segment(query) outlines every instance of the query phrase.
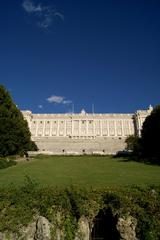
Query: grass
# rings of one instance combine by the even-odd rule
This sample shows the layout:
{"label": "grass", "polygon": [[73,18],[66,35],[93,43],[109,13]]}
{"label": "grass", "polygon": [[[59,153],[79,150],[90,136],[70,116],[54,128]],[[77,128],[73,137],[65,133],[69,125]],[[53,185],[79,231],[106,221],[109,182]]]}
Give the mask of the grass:
{"label": "grass", "polygon": [[5,169],[0,170],[0,187],[5,186],[12,184],[18,186],[24,183],[25,176],[28,176],[35,180],[40,184],[61,187],[65,187],[71,185],[82,187],[92,187],[101,188],[109,186],[117,186],[140,185],[144,186],[149,185],[156,185],[160,184],[160,167],[131,161],[126,161],[122,158],[113,158],[110,156],[37,156],[36,158],[30,161],[26,161],[19,163],[15,166]]}

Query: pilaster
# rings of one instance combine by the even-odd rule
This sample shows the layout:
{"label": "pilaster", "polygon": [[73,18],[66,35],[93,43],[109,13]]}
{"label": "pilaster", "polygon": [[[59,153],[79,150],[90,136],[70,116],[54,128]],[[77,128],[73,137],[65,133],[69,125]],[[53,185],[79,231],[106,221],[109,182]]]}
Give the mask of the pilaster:
{"label": "pilaster", "polygon": [[43,121],[43,126],[42,135],[44,138],[45,126],[45,121]]}

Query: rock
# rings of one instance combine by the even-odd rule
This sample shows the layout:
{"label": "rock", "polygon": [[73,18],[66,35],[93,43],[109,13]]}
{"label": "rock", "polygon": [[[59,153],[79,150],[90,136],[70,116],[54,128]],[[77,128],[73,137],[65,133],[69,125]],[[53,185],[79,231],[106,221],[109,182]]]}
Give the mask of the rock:
{"label": "rock", "polygon": [[119,218],[116,226],[118,231],[119,231],[120,237],[121,240],[137,240],[136,235],[136,231],[135,231],[137,224],[137,220],[131,216],[126,217],[128,218]]}
{"label": "rock", "polygon": [[10,233],[6,232],[8,233],[4,232],[6,233],[1,233],[0,231],[0,240],[18,240],[18,236],[16,234]]}
{"label": "rock", "polygon": [[26,227],[22,228],[20,232],[21,233],[21,237],[18,239],[29,240],[34,240],[34,238],[36,231],[36,221],[32,223],[31,223]]}
{"label": "rock", "polygon": [[62,232],[58,227],[56,230],[55,238],[56,240],[60,240],[64,239],[63,236]]}
{"label": "rock", "polygon": [[36,227],[36,231],[34,239],[37,240],[51,240],[51,233],[50,229],[51,225],[48,220],[44,217],[40,216],[37,221]]}
{"label": "rock", "polygon": [[54,235],[53,239],[56,240],[65,240],[65,229],[64,225],[65,217],[65,213],[58,211],[55,210],[53,213],[54,217],[54,220],[52,222],[52,234],[54,231]]}
{"label": "rock", "polygon": [[0,233],[0,240],[51,240],[51,236],[50,229],[51,224],[49,222],[45,217],[39,216],[39,217],[35,219],[35,221],[31,223],[26,227],[21,228],[19,231],[19,234],[21,235],[17,236],[16,234],[10,233]]}
{"label": "rock", "polygon": [[4,238],[4,233],[1,233],[0,231],[0,240],[3,240]]}
{"label": "rock", "polygon": [[86,217],[83,216],[79,219],[78,224],[78,228],[75,238],[75,240],[89,240],[90,238],[90,232],[89,223]]}

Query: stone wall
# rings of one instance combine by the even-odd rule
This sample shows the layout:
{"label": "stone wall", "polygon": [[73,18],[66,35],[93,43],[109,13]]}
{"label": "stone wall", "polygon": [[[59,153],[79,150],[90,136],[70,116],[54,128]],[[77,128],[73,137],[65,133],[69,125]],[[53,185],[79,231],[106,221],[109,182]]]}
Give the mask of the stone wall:
{"label": "stone wall", "polygon": [[125,148],[125,139],[119,138],[106,138],[86,139],[80,139],[64,138],[60,138],[56,137],[58,138],[33,138],[41,151],[49,151],[54,153],[55,154],[106,154],[113,154]]}

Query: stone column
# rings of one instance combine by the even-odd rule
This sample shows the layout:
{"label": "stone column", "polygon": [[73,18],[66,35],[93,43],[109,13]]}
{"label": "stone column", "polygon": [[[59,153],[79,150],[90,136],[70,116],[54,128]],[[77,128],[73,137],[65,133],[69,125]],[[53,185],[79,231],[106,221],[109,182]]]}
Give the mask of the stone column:
{"label": "stone column", "polygon": [[45,136],[44,131],[45,133],[45,121],[43,121],[43,125],[42,136],[44,137]]}
{"label": "stone column", "polygon": [[79,138],[81,135],[81,120],[79,120]]}
{"label": "stone column", "polygon": [[51,138],[52,134],[53,121],[50,121],[50,131],[49,135]]}
{"label": "stone column", "polygon": [[95,122],[93,118],[93,135],[95,139]]}
{"label": "stone column", "polygon": [[35,138],[36,136],[37,138],[38,132],[39,121],[36,121],[36,127]]}
{"label": "stone column", "polygon": [[66,125],[66,120],[64,120],[64,135],[65,137],[67,132]]}
{"label": "stone column", "polygon": [[59,120],[57,120],[57,136],[59,136]]}
{"label": "stone column", "polygon": [[137,119],[138,125],[138,134],[140,138],[141,135],[141,124],[139,115]]}
{"label": "stone column", "polygon": [[109,121],[107,121],[107,126],[108,138],[110,136],[109,127]]}
{"label": "stone column", "polygon": [[124,138],[124,131],[123,120],[121,120],[122,128],[122,135]]}
{"label": "stone column", "polygon": [[100,120],[100,135],[102,138],[103,133],[102,135],[102,120]]}
{"label": "stone column", "polygon": [[86,136],[88,136],[88,118],[86,121]]}
{"label": "stone column", "polygon": [[129,135],[131,135],[131,127],[130,124],[131,126],[131,121],[128,121],[129,129]]}
{"label": "stone column", "polygon": [[73,136],[74,132],[74,120],[72,118],[71,125],[71,129],[72,127],[71,133],[72,131],[71,135]]}
{"label": "stone column", "polygon": [[115,137],[117,137],[117,124],[116,123],[117,121],[115,119],[114,123],[115,133]]}

